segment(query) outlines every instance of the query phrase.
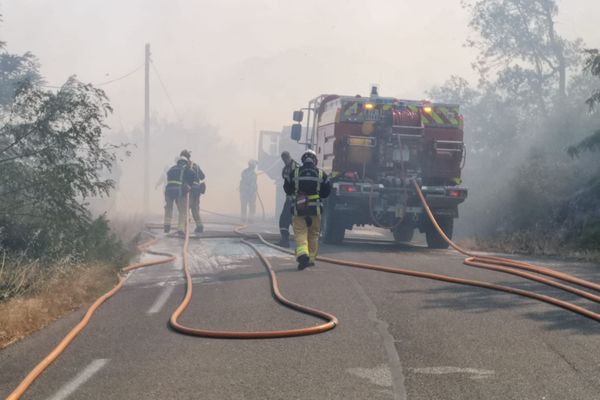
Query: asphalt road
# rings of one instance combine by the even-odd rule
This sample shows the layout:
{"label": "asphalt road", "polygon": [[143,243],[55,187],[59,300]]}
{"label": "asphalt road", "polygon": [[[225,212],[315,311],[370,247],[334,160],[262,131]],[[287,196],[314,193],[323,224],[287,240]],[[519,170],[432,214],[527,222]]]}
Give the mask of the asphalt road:
{"label": "asphalt road", "polygon": [[[341,323],[332,331],[314,336],[286,339],[250,340],[221,340],[185,336],[171,331],[166,322],[181,299],[185,288],[179,259],[171,265],[156,266],[132,272],[122,290],[99,310],[88,327],[26,393],[24,399],[424,399],[547,399],[600,399],[600,324],[543,303],[487,290],[320,263],[314,268],[298,272],[292,258],[260,245],[269,256],[277,272],[283,294],[291,300],[336,314]],[[236,239],[193,240],[190,246],[195,297],[180,322],[211,329],[260,330],[309,326],[321,322],[278,305],[271,296],[267,274],[251,250]],[[552,294],[572,301],[573,296],[507,275],[465,267],[459,254],[449,250],[429,250],[421,246],[355,242],[337,246],[322,246],[322,255],[476,279]],[[0,397],[5,397],[38,361],[42,359],[83,314],[83,310],[71,314],[25,340],[0,351]],[[600,283],[600,266],[543,260],[545,264]],[[181,240],[164,238],[153,249],[181,253]],[[576,300],[599,313],[600,306]]]}

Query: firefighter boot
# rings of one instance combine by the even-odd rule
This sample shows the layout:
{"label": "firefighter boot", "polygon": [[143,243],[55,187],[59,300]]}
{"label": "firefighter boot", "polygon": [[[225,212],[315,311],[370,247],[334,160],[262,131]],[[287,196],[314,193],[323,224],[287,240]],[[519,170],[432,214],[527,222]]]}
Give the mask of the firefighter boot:
{"label": "firefighter boot", "polygon": [[298,263],[298,268],[299,270],[303,270],[307,267],[309,266],[310,262],[309,256],[305,254],[301,254],[297,259]]}
{"label": "firefighter boot", "polygon": [[289,248],[290,244],[289,239],[289,230],[280,229],[281,238],[280,239],[276,244],[278,246],[286,248]]}

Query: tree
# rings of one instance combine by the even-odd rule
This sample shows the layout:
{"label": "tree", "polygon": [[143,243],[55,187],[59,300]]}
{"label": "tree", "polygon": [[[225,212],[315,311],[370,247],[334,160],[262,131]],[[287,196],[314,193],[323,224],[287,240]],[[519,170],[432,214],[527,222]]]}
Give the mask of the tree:
{"label": "tree", "polygon": [[555,27],[555,19],[558,12],[558,7],[555,0],[478,0],[473,3],[463,1],[463,6],[469,9],[471,14],[469,25],[478,35],[475,39],[469,39],[466,44],[479,50],[479,54],[474,67],[480,74],[482,80],[487,80],[490,73],[496,72],[498,77],[497,83],[499,87],[517,99],[523,99],[523,105],[536,104],[534,111],[548,117],[551,100],[557,99],[559,104],[567,96],[567,77],[568,69],[577,64],[579,43],[567,41],[558,34]]}
{"label": "tree", "polygon": [[9,53],[0,54],[0,106],[6,106],[11,104],[20,86],[28,84],[34,86],[42,85],[43,81],[39,71],[39,61],[33,54],[27,52],[22,55],[9,54]]}
{"label": "tree", "polygon": [[[591,77],[581,72],[581,40],[569,41],[561,37],[555,27],[558,11],[557,0],[472,0],[462,2],[471,14],[469,24],[473,32],[466,44],[479,51],[473,67],[480,75],[476,86],[461,78],[452,77],[442,85],[428,92],[434,100],[460,103],[465,119],[465,142],[469,153],[463,175],[466,184],[472,188],[468,203],[459,222],[459,228],[473,234],[495,235],[502,232],[529,231],[532,242],[543,235],[538,234],[557,223],[556,212],[569,200],[571,196],[593,178],[597,162],[593,159],[574,162],[563,151],[578,138],[584,138],[600,121],[587,113],[584,104],[589,95]],[[588,70],[596,65],[588,60]],[[592,137],[580,144],[588,146]]]}
{"label": "tree", "polygon": [[[115,159],[117,146],[103,144],[101,140],[106,118],[111,109],[105,93],[89,84],[83,84],[73,76],[56,92],[41,89],[34,56],[4,55],[3,60],[12,60],[16,62],[0,63],[0,92],[9,94],[4,99],[6,103],[0,105],[0,218],[0,245],[18,250],[33,239],[37,239],[38,250],[48,255],[65,252],[65,246],[74,249],[92,222],[84,200],[90,196],[107,195],[114,184],[110,179],[103,179],[104,171],[110,170]],[[13,94],[6,88],[14,89]]]}
{"label": "tree", "polygon": [[[577,157],[582,151],[600,151],[600,128],[591,135],[581,141],[576,145],[569,147],[567,151],[571,157]],[[588,55],[585,63],[584,70],[594,76],[600,78],[600,53],[598,49],[585,50]],[[586,104],[589,106],[590,112],[593,112],[596,105],[600,103],[600,89],[596,89],[586,101]]]}
{"label": "tree", "polygon": [[[600,51],[597,49],[590,49],[585,51],[588,55],[585,63],[584,70],[589,73],[593,76],[600,78]],[[600,104],[600,87],[593,92],[591,96],[586,102],[589,106],[591,111],[594,109],[595,105]]]}

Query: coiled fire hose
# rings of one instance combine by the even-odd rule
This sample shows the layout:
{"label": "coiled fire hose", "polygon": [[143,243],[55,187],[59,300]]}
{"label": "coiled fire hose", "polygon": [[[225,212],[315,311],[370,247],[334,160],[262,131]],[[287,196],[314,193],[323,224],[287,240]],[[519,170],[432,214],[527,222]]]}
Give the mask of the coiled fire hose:
{"label": "coiled fire hose", "polygon": [[188,335],[215,338],[254,339],[263,338],[275,338],[299,336],[315,334],[324,332],[334,328],[338,322],[337,318],[331,314],[293,302],[285,298],[280,292],[276,275],[270,263],[260,252],[256,246],[245,240],[241,242],[250,247],[258,256],[268,271],[274,296],[278,302],[287,307],[303,313],[308,314],[327,321],[328,322],[319,325],[303,328],[284,330],[262,331],[223,331],[202,329],[189,327],[181,324],[178,319],[185,310],[191,301],[193,284],[191,274],[189,268],[189,254],[188,250],[189,242],[189,225],[186,221],[185,230],[185,237],[183,249],[183,264],[186,281],[186,292],[183,300],[171,316],[169,323],[172,328],[177,331]]}

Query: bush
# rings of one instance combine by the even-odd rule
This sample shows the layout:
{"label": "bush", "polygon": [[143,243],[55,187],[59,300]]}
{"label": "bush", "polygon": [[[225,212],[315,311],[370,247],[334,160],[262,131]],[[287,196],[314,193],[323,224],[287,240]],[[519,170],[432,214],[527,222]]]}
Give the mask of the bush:
{"label": "bush", "polygon": [[562,206],[557,217],[557,221],[566,233],[565,238],[565,242],[569,245],[585,249],[594,250],[600,250],[600,177],[596,177],[588,181],[586,185],[571,196]]}

